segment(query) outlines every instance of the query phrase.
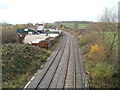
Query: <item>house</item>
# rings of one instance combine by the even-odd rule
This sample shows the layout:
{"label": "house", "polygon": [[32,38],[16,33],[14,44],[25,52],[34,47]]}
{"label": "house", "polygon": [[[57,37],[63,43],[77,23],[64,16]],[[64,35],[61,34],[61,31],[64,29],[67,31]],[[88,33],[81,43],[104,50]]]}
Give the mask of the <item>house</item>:
{"label": "house", "polygon": [[38,31],[44,31],[44,24],[37,24],[35,25]]}

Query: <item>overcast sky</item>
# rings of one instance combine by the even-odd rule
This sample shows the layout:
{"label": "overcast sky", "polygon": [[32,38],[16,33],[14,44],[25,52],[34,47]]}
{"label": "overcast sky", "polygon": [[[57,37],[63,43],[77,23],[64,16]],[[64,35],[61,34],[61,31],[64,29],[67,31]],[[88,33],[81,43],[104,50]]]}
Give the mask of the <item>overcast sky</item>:
{"label": "overcast sky", "polygon": [[118,8],[118,4],[119,0],[0,0],[0,22],[5,22],[13,24],[22,24],[31,22],[32,23],[40,23],[44,22],[44,23],[48,22],[63,21],[73,21],[71,20],[81,21],[85,20],[86,21],[98,21],[98,19],[106,7],[111,9],[111,8],[115,7],[116,9]]}

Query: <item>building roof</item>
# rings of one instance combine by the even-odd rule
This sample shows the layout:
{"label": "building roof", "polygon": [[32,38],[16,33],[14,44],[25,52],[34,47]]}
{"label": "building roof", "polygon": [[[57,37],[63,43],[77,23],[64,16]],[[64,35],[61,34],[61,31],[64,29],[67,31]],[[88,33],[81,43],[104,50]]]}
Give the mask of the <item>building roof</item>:
{"label": "building roof", "polygon": [[29,29],[19,29],[15,31],[21,33],[26,33],[30,31],[31,32],[38,32],[37,29],[31,28],[27,28]]}
{"label": "building roof", "polygon": [[39,43],[39,42],[44,40],[48,38],[49,37],[45,35],[47,34],[40,34],[38,35],[26,35],[23,41],[23,43],[30,44],[35,43]]}

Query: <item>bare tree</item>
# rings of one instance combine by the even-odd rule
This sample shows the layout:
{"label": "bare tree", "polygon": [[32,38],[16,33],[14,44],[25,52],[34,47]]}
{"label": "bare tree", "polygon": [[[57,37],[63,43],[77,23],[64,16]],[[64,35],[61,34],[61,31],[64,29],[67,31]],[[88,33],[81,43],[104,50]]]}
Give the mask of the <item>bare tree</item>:
{"label": "bare tree", "polygon": [[79,22],[76,21],[74,25],[74,30],[78,30],[79,28]]}
{"label": "bare tree", "polygon": [[102,32],[101,33],[104,41],[105,37],[105,32],[107,31],[108,32],[112,32],[113,34],[113,36],[110,47],[109,48],[109,52],[107,56],[109,58],[110,55],[114,46],[117,35],[118,29],[118,25],[116,21],[117,21],[117,17],[116,10],[115,9],[109,10],[107,9],[109,8],[106,8],[102,16],[101,17],[100,22],[101,20],[100,27],[101,25],[101,30]]}

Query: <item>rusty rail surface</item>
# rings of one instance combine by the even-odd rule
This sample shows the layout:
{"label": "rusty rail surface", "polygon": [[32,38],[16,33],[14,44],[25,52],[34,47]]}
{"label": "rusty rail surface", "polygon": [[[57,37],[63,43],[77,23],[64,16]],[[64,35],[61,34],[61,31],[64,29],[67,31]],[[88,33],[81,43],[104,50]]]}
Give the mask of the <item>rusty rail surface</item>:
{"label": "rusty rail surface", "polygon": [[39,70],[38,71],[31,79],[26,85],[24,89],[26,90],[30,88],[34,90],[37,90],[41,88],[47,88],[45,89],[54,88],[83,88],[85,87],[84,82],[84,74],[82,62],[76,40],[75,39],[71,34],[64,32],[63,35],[63,37],[60,43],[54,52],[48,59],[44,66]]}

